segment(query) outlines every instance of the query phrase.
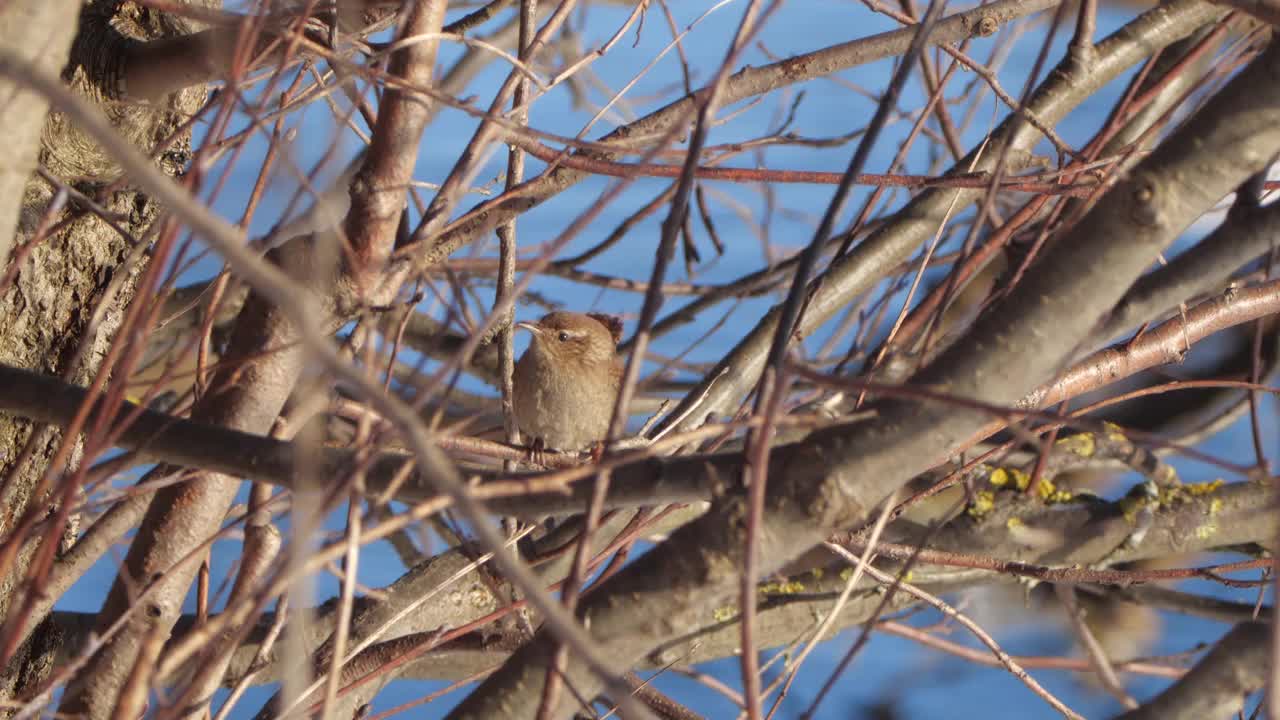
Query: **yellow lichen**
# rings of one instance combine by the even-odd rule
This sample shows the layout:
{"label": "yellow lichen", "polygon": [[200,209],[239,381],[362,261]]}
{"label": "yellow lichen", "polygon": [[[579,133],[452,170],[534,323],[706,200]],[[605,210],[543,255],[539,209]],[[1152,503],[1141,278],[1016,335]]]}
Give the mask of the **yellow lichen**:
{"label": "yellow lichen", "polygon": [[763,596],[774,595],[790,595],[799,593],[804,591],[805,587],[803,583],[796,581],[786,581],[784,582],[773,582],[762,584],[759,588],[758,592]]}
{"label": "yellow lichen", "polygon": [[1055,484],[1050,480],[1043,478],[1038,481],[1037,492],[1041,499],[1046,500],[1057,491]]}
{"label": "yellow lichen", "polygon": [[1021,491],[1025,490],[1028,486],[1030,481],[1029,475],[1023,471],[1015,468],[997,468],[991,472],[988,482],[993,486],[1001,488],[1011,486]]}
{"label": "yellow lichen", "polygon": [[1117,442],[1127,442],[1127,437],[1120,426],[1111,422],[1105,422],[1104,427],[1107,433],[1107,437],[1111,440]]}
{"label": "yellow lichen", "polygon": [[1219,489],[1224,483],[1223,479],[1216,479],[1210,482],[1190,484],[1182,487],[1192,496],[1200,496],[1210,494]]}
{"label": "yellow lichen", "polygon": [[984,490],[976,492],[972,502],[969,506],[966,511],[971,517],[979,518],[988,513],[995,507],[994,494],[989,491]]}
{"label": "yellow lichen", "polygon": [[1096,443],[1093,433],[1084,432],[1058,439],[1055,443],[1055,448],[1086,458],[1092,457],[1096,451]]}
{"label": "yellow lichen", "polygon": [[737,608],[734,606],[723,606],[713,610],[713,618],[719,622],[727,622],[733,619],[737,613]]}
{"label": "yellow lichen", "polygon": [[824,576],[824,569],[816,567],[810,571],[811,576],[813,577],[815,581],[820,581]]}
{"label": "yellow lichen", "polygon": [[1185,485],[1181,484],[1161,484],[1158,493],[1158,500],[1161,506],[1171,506],[1191,501],[1193,499],[1209,495],[1221,488],[1225,482],[1220,479],[1209,482]]}
{"label": "yellow lichen", "polygon": [[1210,503],[1209,508],[1209,513],[1211,516],[1219,513],[1223,506],[1222,498],[1213,498]]}
{"label": "yellow lichen", "polygon": [[1006,528],[1012,529],[1023,526],[1024,524],[1022,520],[1017,517],[1010,517],[1006,522]]}
{"label": "yellow lichen", "polygon": [[1037,493],[1042,500],[1048,504],[1055,504],[1069,502],[1075,497],[1070,491],[1063,489],[1059,489],[1051,480],[1041,478],[1037,486]]}

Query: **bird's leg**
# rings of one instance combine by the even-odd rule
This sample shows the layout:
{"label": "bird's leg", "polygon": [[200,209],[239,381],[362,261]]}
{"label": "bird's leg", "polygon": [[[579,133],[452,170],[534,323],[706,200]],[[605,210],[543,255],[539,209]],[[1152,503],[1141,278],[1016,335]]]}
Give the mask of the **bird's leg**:
{"label": "bird's leg", "polygon": [[603,440],[593,443],[589,449],[590,458],[593,464],[599,464],[602,459],[606,445],[604,441]]}
{"label": "bird's leg", "polygon": [[542,437],[534,437],[527,450],[527,462],[546,468],[545,443]]}

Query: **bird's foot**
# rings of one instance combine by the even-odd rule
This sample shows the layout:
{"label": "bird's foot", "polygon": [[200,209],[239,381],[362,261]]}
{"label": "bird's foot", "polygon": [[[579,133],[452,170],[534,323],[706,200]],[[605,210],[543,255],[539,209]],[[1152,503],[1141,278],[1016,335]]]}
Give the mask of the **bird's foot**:
{"label": "bird's foot", "polygon": [[540,437],[535,437],[527,449],[526,462],[543,467],[548,467],[545,444],[544,440]]}
{"label": "bird's foot", "polygon": [[603,440],[592,444],[588,450],[590,459],[593,464],[599,464],[602,459],[606,445]]}

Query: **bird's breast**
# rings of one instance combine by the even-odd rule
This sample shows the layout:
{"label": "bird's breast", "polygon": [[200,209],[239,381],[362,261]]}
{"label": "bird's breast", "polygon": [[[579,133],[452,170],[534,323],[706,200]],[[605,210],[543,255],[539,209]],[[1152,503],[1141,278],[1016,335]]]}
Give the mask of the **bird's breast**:
{"label": "bird's breast", "polygon": [[583,450],[604,439],[607,432],[618,390],[618,374],[607,364],[601,372],[565,372],[532,358],[522,358],[515,369],[515,412],[521,432],[531,438],[540,438],[548,448],[573,451]]}

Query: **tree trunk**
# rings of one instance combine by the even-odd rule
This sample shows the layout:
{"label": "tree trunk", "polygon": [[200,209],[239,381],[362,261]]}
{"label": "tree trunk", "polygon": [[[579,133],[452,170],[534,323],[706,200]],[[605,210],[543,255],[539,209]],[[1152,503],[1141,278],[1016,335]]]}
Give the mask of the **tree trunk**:
{"label": "tree trunk", "polygon": [[[27,177],[14,233],[0,226],[4,239],[14,238],[6,285],[0,286],[0,362],[63,377],[77,384],[87,384],[98,373],[150,254],[145,248],[155,241],[163,209],[147,196],[133,189],[112,160],[60,113],[51,112],[27,148],[21,135],[4,147],[10,157],[0,159],[0,183],[26,152],[38,158],[39,171]],[[52,58],[51,36],[7,20],[41,17],[53,28],[66,27],[70,49],[61,74],[72,90],[92,100],[113,123],[169,175],[181,176],[189,162],[192,119],[205,101],[205,86],[185,89],[151,105],[125,100],[121,82],[131,49],[140,42],[191,33],[196,24],[131,2],[93,1],[79,8],[79,22],[49,20],[48,0],[20,0],[0,11],[0,45],[25,57],[42,57],[55,69],[63,62]],[[25,522],[42,519],[55,508],[41,481],[62,442],[61,432],[4,414],[0,420],[0,535],[7,544],[22,539],[13,530]],[[51,664],[43,660],[59,643],[40,629],[0,680],[0,697],[18,698],[44,680]],[[34,543],[20,551],[0,581],[0,616],[7,616],[24,583]],[[10,100],[0,83],[0,118],[13,111],[32,118],[32,110]],[[58,473],[76,467],[81,452],[76,448]],[[80,197],[96,202],[115,222],[107,222]],[[63,185],[73,193],[62,200]]]}

